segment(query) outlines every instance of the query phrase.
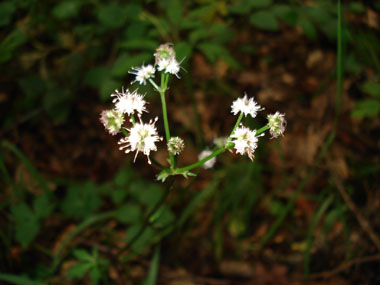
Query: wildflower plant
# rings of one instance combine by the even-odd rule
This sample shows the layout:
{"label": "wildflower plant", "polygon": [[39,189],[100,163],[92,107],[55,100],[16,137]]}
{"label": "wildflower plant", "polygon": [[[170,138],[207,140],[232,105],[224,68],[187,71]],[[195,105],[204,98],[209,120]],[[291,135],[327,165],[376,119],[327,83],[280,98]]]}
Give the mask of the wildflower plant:
{"label": "wildflower plant", "polygon": [[[242,124],[243,118],[249,116],[255,118],[259,112],[265,110],[254,99],[246,94],[232,102],[231,109],[232,114],[238,116],[235,124],[228,137],[221,137],[214,140],[216,147],[212,150],[204,150],[198,156],[198,162],[182,167],[177,166],[178,155],[183,151],[185,144],[183,138],[171,135],[166,105],[166,93],[168,89],[169,78],[173,75],[180,79],[181,63],[177,60],[175,52],[171,44],[162,44],[154,51],[155,63],[133,68],[129,73],[135,75],[135,79],[132,83],[136,82],[142,85],[150,83],[160,96],[162,108],[162,121],[157,118],[144,123],[142,116],[144,112],[148,112],[144,95],[139,94],[137,90],[122,89],[120,93],[117,89],[111,96],[115,107],[111,110],[106,110],[101,113],[100,120],[108,132],[112,135],[120,133],[124,136],[119,141],[120,149],[126,153],[135,152],[134,162],[139,153],[147,156],[148,164],[152,163],[161,169],[156,179],[164,181],[171,175],[182,175],[186,178],[195,175],[191,170],[202,166],[206,169],[212,168],[216,161],[216,157],[226,151],[235,151],[239,154],[246,155],[253,161],[259,138],[268,130],[273,139],[283,135],[286,126],[285,115],[278,112],[267,115],[268,123],[257,130],[252,130]],[[162,165],[153,158],[153,152],[157,151],[158,145],[163,139],[158,133],[156,123],[164,123],[166,146],[168,153],[168,165]],[[122,126],[128,120],[132,127],[128,128]],[[160,84],[155,81],[157,72],[160,76]]]}

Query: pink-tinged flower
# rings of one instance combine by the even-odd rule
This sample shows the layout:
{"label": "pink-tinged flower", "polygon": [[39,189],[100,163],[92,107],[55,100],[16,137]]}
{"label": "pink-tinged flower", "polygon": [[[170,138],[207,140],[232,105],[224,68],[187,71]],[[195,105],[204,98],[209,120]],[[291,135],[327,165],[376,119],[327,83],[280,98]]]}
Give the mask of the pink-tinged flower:
{"label": "pink-tinged flower", "polygon": [[248,114],[252,116],[252,118],[256,118],[257,112],[262,110],[265,108],[263,108],[255,102],[253,98],[247,98],[247,97],[246,93],[243,98],[239,98],[234,101],[231,107],[232,111],[231,112],[235,115],[241,112],[246,116],[248,115]]}
{"label": "pink-tinged flower", "polygon": [[120,139],[118,143],[122,145],[119,149],[121,150],[125,149],[125,153],[137,151],[134,160],[134,162],[139,152],[141,152],[148,157],[148,163],[151,164],[149,157],[151,151],[156,151],[157,149],[155,143],[163,139],[158,136],[157,130],[155,124],[158,118],[157,117],[154,121],[150,119],[149,123],[144,124],[140,119],[140,123],[135,123],[133,127],[127,130],[130,135],[124,138]]}
{"label": "pink-tinged flower", "polygon": [[107,131],[112,135],[116,135],[120,131],[121,127],[124,122],[124,116],[122,113],[115,110],[103,110],[101,113],[100,118],[99,118],[101,122],[104,126]]}
{"label": "pink-tinged flower", "polygon": [[253,161],[254,157],[254,153],[257,147],[258,138],[256,135],[256,130],[251,130],[248,128],[243,126],[239,126],[234,132],[231,136],[232,140],[230,141],[235,144],[234,145],[236,152],[242,155],[247,154],[249,158]]}
{"label": "pink-tinged flower", "polygon": [[127,88],[127,90],[120,92],[117,90],[115,90],[115,93],[111,94],[111,97],[115,97],[112,102],[115,103],[115,109],[119,112],[124,114],[128,114],[129,116],[135,112],[137,112],[141,116],[142,112],[147,112],[146,107],[145,109],[146,102],[143,95],[138,94],[136,90],[131,93]]}
{"label": "pink-tinged flower", "polygon": [[286,126],[285,114],[282,114],[278,112],[274,113],[276,114],[271,114],[267,116],[268,122],[268,126],[270,127],[269,131],[272,137],[272,138],[276,138],[279,136],[283,136]]}

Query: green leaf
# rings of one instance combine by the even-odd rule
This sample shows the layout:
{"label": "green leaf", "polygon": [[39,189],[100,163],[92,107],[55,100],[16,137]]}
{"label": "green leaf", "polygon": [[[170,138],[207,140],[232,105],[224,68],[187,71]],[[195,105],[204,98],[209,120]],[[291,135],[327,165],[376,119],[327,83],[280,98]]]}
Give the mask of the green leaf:
{"label": "green leaf", "polygon": [[271,10],[275,16],[282,19],[284,22],[292,26],[295,26],[297,22],[299,14],[298,15],[298,11],[289,5],[285,5],[279,4],[281,5],[275,5]]}
{"label": "green leaf", "polygon": [[[132,250],[137,253],[141,253],[154,242],[156,237],[158,236],[154,230],[150,227],[147,227],[132,246]],[[127,231],[127,243],[139,232],[141,227],[142,227],[142,224],[134,224],[134,225],[130,227]]]}
{"label": "green leaf", "polygon": [[0,27],[8,25],[11,22],[12,18],[13,15],[16,10],[16,3],[13,1],[5,1],[1,3],[0,4]]}
{"label": "green leaf", "polygon": [[25,43],[27,39],[26,35],[20,30],[16,28],[13,32],[8,35],[0,44],[0,63],[2,63],[6,62],[12,58],[14,50],[18,47]]}
{"label": "green leaf", "polygon": [[252,8],[261,8],[269,6],[272,4],[272,0],[253,0],[255,1],[250,1],[249,4]]}
{"label": "green leaf", "polygon": [[305,18],[301,18],[299,22],[299,24],[301,27],[303,31],[306,36],[313,40],[317,40],[317,32],[315,28],[313,23],[307,19]]}
{"label": "green leaf", "polygon": [[101,270],[97,267],[93,267],[90,272],[90,277],[94,285],[98,284],[101,279],[102,275],[102,274]]}
{"label": "green leaf", "polygon": [[34,75],[33,76],[25,77],[19,80],[18,83],[23,92],[26,96],[22,99],[27,100],[29,104],[25,104],[25,107],[26,106],[34,102],[38,99],[38,96],[42,94],[46,89],[46,83],[41,77]]}
{"label": "green leaf", "polygon": [[29,244],[33,241],[39,232],[40,227],[39,225],[37,216],[34,213],[25,203],[21,203],[14,206],[12,206],[11,210],[12,216],[16,223],[15,236],[16,240],[21,244],[23,248],[27,248]]}
{"label": "green leaf", "polygon": [[114,203],[118,205],[122,203],[125,199],[128,193],[127,193],[126,189],[122,188],[117,188],[113,190],[112,190],[111,194],[111,198]]}
{"label": "green leaf", "polygon": [[165,206],[163,206],[151,217],[150,222],[155,224],[153,225],[160,228],[162,228],[170,224],[175,220],[175,216],[171,210],[167,207]]}
{"label": "green leaf", "polygon": [[135,204],[129,203],[124,205],[118,209],[117,210],[115,215],[117,220],[123,223],[129,224],[130,223],[135,223],[142,219],[142,212],[139,206]]}
{"label": "green leaf", "polygon": [[55,5],[52,11],[52,15],[56,18],[60,20],[64,20],[72,18],[78,15],[80,9],[84,1],[68,0],[67,0],[59,3],[60,4]]}
{"label": "green leaf", "polygon": [[115,29],[113,28],[118,28],[122,27],[125,23],[127,19],[127,15],[126,10],[125,8],[115,3],[111,3],[111,4],[100,6],[98,10],[97,11],[97,17],[99,22],[106,28]]}
{"label": "green leaf", "polygon": [[270,31],[277,31],[279,28],[277,20],[273,12],[267,11],[260,11],[253,13],[250,17],[250,23],[257,28]]}
{"label": "green leaf", "polygon": [[45,194],[41,194],[43,195],[40,195],[34,199],[34,211],[36,215],[39,219],[48,217],[54,208],[53,204],[50,202],[49,197]]}
{"label": "green leaf", "polygon": [[143,283],[143,285],[155,285],[158,274],[160,257],[160,246],[157,246],[154,251],[153,257],[152,258],[151,263],[148,274],[147,278]]}
{"label": "green leaf", "polygon": [[182,1],[180,0],[168,0],[166,6],[166,13],[169,20],[172,25],[174,25],[175,29],[179,27],[178,23],[180,23],[182,18],[183,10]]}
{"label": "green leaf", "polygon": [[361,87],[361,89],[364,93],[380,99],[380,82],[376,82],[366,81]]}
{"label": "green leaf", "polygon": [[79,260],[83,262],[86,262],[91,263],[93,260],[94,259],[93,256],[88,253],[89,252],[83,249],[75,249],[73,255]]}
{"label": "green leaf", "polygon": [[140,38],[142,39],[133,39],[126,41],[120,43],[119,46],[120,49],[129,49],[142,50],[146,50],[150,52],[154,51],[158,46],[160,44],[157,41],[148,39],[144,39]]}
{"label": "green leaf", "polygon": [[70,109],[70,105],[71,93],[64,89],[54,87],[46,93],[43,99],[43,106],[46,112],[52,117],[54,121],[59,122],[65,122],[69,114]]}
{"label": "green leaf", "polygon": [[69,278],[82,278],[88,271],[91,267],[92,265],[88,263],[80,263],[75,265],[68,271],[67,276]]}
{"label": "green leaf", "polygon": [[25,276],[13,275],[12,274],[0,273],[0,281],[5,281],[11,283],[9,284],[22,285],[44,285],[44,283],[36,281],[34,281],[30,279]]}
{"label": "green leaf", "polygon": [[377,116],[380,112],[380,100],[370,99],[366,99],[368,100],[364,100],[357,102],[357,103],[354,110],[351,112],[352,117],[357,118],[372,117]]}
{"label": "green leaf", "polygon": [[199,43],[198,47],[206,56],[210,62],[214,63],[217,59],[225,55],[226,54],[228,54],[228,51],[222,45],[210,42],[204,42],[200,44]]}
{"label": "green leaf", "polygon": [[127,75],[131,68],[136,66],[140,66],[145,62],[149,62],[153,57],[152,53],[141,53],[132,56],[124,54],[119,57],[114,64],[111,73],[113,76],[120,77]]}
{"label": "green leaf", "polygon": [[105,80],[109,78],[110,75],[109,68],[102,66],[98,66],[88,71],[86,75],[85,74],[84,82],[89,86],[95,88],[99,88]]}
{"label": "green leaf", "polygon": [[163,188],[158,185],[153,183],[143,182],[136,182],[131,185],[130,189],[130,193],[132,197],[133,197],[139,202],[151,208],[155,206],[161,198],[162,194],[162,189]]}
{"label": "green leaf", "polygon": [[366,9],[361,2],[352,2],[350,3],[349,4],[348,8],[351,12],[356,13],[363,13],[367,10]]}
{"label": "green leaf", "polygon": [[92,182],[88,182],[83,184],[77,184],[69,187],[65,198],[62,204],[62,209],[64,213],[68,216],[78,218],[84,218],[89,216],[97,210],[101,206],[102,202],[99,196],[98,189]]}
{"label": "green leaf", "polygon": [[113,92],[114,94],[115,89],[119,89],[121,85],[122,84],[118,81],[110,78],[106,78],[108,79],[103,80],[100,87],[100,99],[105,102],[111,98],[110,96]]}

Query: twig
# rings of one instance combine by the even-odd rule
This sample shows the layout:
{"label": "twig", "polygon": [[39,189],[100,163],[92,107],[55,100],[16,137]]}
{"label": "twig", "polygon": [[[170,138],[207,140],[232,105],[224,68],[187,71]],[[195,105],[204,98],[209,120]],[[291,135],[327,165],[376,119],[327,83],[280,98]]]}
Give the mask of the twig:
{"label": "twig", "polygon": [[368,235],[371,240],[376,246],[379,251],[380,251],[380,241],[379,239],[373,230],[370,224],[361,214],[358,209],[352,201],[349,196],[345,190],[341,181],[334,174],[334,179],[338,189],[341,195],[344,200],[356,217],[359,223],[362,228]]}
{"label": "twig", "polygon": [[377,254],[377,255],[362,257],[350,260],[350,261],[343,262],[343,263],[333,270],[314,274],[311,274],[310,277],[312,279],[323,278],[327,279],[345,270],[350,268],[351,266],[356,265],[363,263],[366,263],[380,260],[380,254]]}

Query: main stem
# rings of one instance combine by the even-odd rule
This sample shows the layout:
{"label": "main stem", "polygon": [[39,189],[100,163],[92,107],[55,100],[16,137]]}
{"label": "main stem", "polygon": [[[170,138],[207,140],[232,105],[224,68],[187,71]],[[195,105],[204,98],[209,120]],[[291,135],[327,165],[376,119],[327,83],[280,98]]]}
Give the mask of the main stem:
{"label": "main stem", "polygon": [[[170,135],[169,124],[168,120],[166,103],[165,92],[167,89],[168,79],[168,75],[164,73],[162,73],[161,76],[161,87],[159,90],[160,95],[161,99],[163,113],[164,125],[165,129],[166,141],[168,143],[171,137]],[[170,163],[171,167],[175,167],[174,158],[173,154],[169,152],[170,159]]]}

